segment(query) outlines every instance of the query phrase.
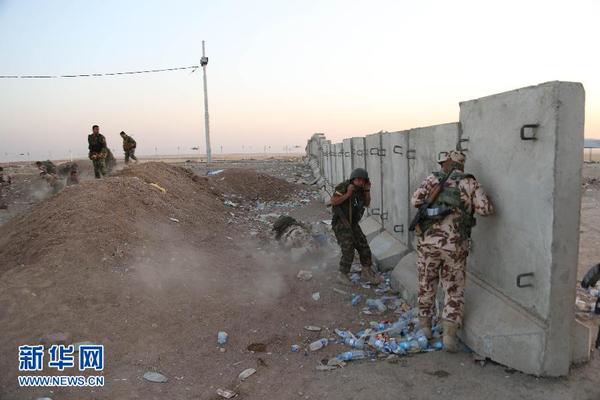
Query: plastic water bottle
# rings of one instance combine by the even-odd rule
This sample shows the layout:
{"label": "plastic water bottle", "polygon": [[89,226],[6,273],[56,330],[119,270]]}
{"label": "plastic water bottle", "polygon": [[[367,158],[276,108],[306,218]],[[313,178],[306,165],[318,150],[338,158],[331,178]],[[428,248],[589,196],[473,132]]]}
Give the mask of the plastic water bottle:
{"label": "plastic water bottle", "polygon": [[324,338],[322,338],[310,344],[309,347],[311,351],[316,351],[328,345],[328,339]]}
{"label": "plastic water bottle", "polygon": [[432,343],[432,348],[438,350],[442,350],[443,348],[443,344],[442,340],[437,340]]}
{"label": "plastic water bottle", "polygon": [[364,340],[357,339],[349,337],[344,340],[344,342],[345,344],[353,348],[359,349],[363,349],[364,347]]}
{"label": "plastic water bottle", "polygon": [[407,352],[412,352],[410,353],[418,352],[421,350],[419,342],[415,339],[410,339],[412,340],[404,340],[399,343],[401,349]]}
{"label": "plastic water bottle", "polygon": [[427,349],[429,345],[429,342],[425,334],[422,329],[420,329],[416,332],[415,336],[420,348],[423,350]]}
{"label": "plastic water bottle", "polygon": [[294,353],[299,351],[300,348],[299,345],[293,344],[291,347],[291,352],[295,352]]}
{"label": "plastic water bottle", "polygon": [[369,345],[380,351],[383,350],[385,343],[386,342],[382,339],[380,339],[375,336],[371,336],[369,340]]}
{"label": "plastic water bottle", "polygon": [[347,361],[365,359],[368,355],[365,351],[361,350],[355,350],[353,351],[344,352],[340,354],[336,357],[336,358],[342,361]]}
{"label": "plastic water bottle", "polygon": [[344,340],[345,340],[352,337],[351,333],[349,331],[345,331],[338,329],[336,329],[335,332],[338,336]]}
{"label": "plastic water bottle", "polygon": [[379,299],[367,299],[366,301],[366,305],[370,308],[375,309],[379,312],[384,312],[387,308],[383,302]]}
{"label": "plastic water bottle", "polygon": [[219,331],[217,340],[219,345],[224,345],[227,341],[228,335],[227,333],[223,331]]}
{"label": "plastic water bottle", "polygon": [[352,306],[356,306],[360,302],[361,296],[360,294],[352,294],[352,298],[351,302]]}

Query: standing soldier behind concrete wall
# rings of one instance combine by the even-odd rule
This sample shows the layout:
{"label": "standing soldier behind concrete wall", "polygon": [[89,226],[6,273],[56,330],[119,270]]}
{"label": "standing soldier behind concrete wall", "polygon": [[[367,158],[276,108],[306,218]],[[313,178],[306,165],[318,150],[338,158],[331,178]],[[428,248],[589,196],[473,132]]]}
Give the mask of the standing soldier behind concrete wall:
{"label": "standing soldier behind concrete wall", "polygon": [[[419,222],[416,232],[418,236],[417,251],[418,257],[417,264],[419,284],[418,302],[420,324],[429,338],[431,337],[431,326],[437,287],[440,279],[444,290],[443,329],[443,346],[449,352],[457,352],[456,330],[462,325],[464,302],[465,272],[471,229],[475,224],[474,213],[484,216],[492,214],[494,210],[490,200],[477,181],[472,175],[463,173],[465,158],[464,154],[454,150],[444,154],[438,161],[443,170],[429,175],[412,196],[411,203],[417,208],[433,200],[427,209],[427,216]],[[448,177],[436,198],[432,199],[431,193],[436,192],[439,183]]]}
{"label": "standing soldier behind concrete wall", "polygon": [[131,158],[133,160],[137,162],[137,159],[135,155],[135,150],[137,145],[135,140],[130,136],[128,136],[123,130],[120,134],[123,140],[123,147],[125,158],[125,164],[129,163],[129,159]]}
{"label": "standing soldier behind concrete wall", "polygon": [[361,168],[357,168],[351,174],[350,179],[339,184],[336,188],[331,200],[333,214],[332,223],[332,228],[334,232],[342,253],[340,261],[338,280],[345,285],[352,285],[348,276],[354,257],[354,250],[358,252],[362,268],[362,277],[370,283],[379,283],[379,278],[372,272],[372,254],[367,240],[360,227],[359,222],[365,210],[370,204],[370,183],[367,171]]}
{"label": "standing soldier behind concrete wall", "polygon": [[89,157],[93,162],[95,178],[98,179],[106,175],[105,166],[105,159],[107,156],[107,146],[105,137],[99,133],[99,128],[97,124],[92,127],[93,131],[92,135],[88,135]]}

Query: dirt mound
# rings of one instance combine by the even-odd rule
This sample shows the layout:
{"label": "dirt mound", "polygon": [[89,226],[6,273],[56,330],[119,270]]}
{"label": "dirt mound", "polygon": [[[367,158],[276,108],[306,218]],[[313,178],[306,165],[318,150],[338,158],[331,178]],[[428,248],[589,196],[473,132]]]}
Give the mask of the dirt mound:
{"label": "dirt mound", "polygon": [[17,266],[41,263],[48,265],[61,263],[65,259],[84,264],[93,264],[108,257],[125,256],[124,244],[147,240],[147,236],[160,226],[171,227],[176,224],[178,229],[193,229],[197,237],[199,233],[206,235],[204,239],[218,236],[226,222],[226,211],[222,203],[208,188],[207,178],[198,178],[185,169],[160,163],[145,163],[123,170],[119,175],[70,187],[32,207],[27,213],[17,216],[0,227],[0,273]]}
{"label": "dirt mound", "polygon": [[222,195],[234,195],[248,201],[254,201],[258,200],[267,201],[285,201],[294,195],[298,190],[298,186],[278,178],[259,172],[253,170],[232,168],[234,169],[228,169],[217,175],[209,177],[209,181],[211,185],[216,191]]}

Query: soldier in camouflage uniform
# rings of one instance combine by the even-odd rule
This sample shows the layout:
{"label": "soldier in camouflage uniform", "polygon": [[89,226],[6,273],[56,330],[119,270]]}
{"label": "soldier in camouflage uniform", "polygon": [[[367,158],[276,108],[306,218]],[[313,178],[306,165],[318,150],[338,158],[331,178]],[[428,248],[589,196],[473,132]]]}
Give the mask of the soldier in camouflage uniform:
{"label": "soldier in camouflage uniform", "polygon": [[282,247],[286,249],[299,248],[305,249],[307,254],[316,252],[318,246],[312,235],[310,228],[290,216],[282,215],[274,223],[272,230],[275,235],[275,239],[280,243]]}
{"label": "soldier in camouflage uniform", "polygon": [[137,145],[135,140],[130,136],[128,136],[123,130],[120,134],[123,140],[123,148],[125,156],[125,164],[129,163],[130,158],[136,162],[138,161],[135,155],[135,150]]}
{"label": "soldier in camouflage uniform", "polygon": [[417,249],[418,259],[417,264],[419,284],[418,302],[420,324],[427,336],[431,338],[431,324],[438,282],[441,281],[444,292],[443,327],[443,344],[446,351],[455,352],[457,348],[456,330],[462,325],[464,302],[465,272],[471,228],[475,225],[474,213],[484,216],[492,214],[494,210],[490,200],[473,175],[463,173],[465,158],[463,153],[454,150],[443,154],[438,161],[442,168],[442,172],[436,172],[429,176],[425,180],[412,196],[411,204],[418,208],[427,201],[431,192],[449,172],[450,175],[433,204],[428,209],[428,217],[424,220],[420,221],[416,232],[418,236]]}
{"label": "soldier in camouflage uniform", "polygon": [[98,179],[106,175],[105,166],[105,159],[107,156],[107,149],[106,140],[104,136],[99,133],[99,127],[96,125],[92,126],[93,132],[92,134],[88,135],[89,155],[90,160],[93,162],[95,178]]}
{"label": "soldier in camouflage uniform", "polygon": [[336,186],[331,202],[333,214],[332,223],[332,228],[342,252],[339,269],[338,280],[342,283],[348,285],[352,284],[348,276],[354,257],[354,250],[358,252],[362,268],[362,277],[370,283],[379,283],[380,279],[372,271],[372,254],[367,240],[360,227],[359,222],[365,210],[370,204],[370,183],[367,171],[361,168],[357,168],[351,174],[350,178]]}
{"label": "soldier in camouflage uniform", "polygon": [[57,173],[57,169],[56,165],[49,160],[45,160],[47,161],[38,161],[35,163],[38,169],[41,171],[40,174],[55,174]]}

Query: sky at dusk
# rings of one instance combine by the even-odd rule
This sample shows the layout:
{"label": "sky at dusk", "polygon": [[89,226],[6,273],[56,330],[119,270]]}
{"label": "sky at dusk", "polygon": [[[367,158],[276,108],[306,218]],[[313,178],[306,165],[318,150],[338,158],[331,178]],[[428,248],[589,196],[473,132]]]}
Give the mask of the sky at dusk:
{"label": "sky at dusk", "polygon": [[[286,145],[302,147],[313,132],[323,132],[334,141],[384,130],[391,131],[458,121],[459,102],[552,80],[583,82],[586,92],[586,137],[600,138],[600,56],[598,51],[600,2],[596,1],[413,1],[134,1],[0,0],[0,75],[65,74],[97,73],[197,65],[201,56],[201,41],[206,40],[209,101],[213,153],[262,152],[267,145],[271,152],[281,152]],[[204,123],[202,70],[73,79],[0,79],[0,160],[22,160],[21,152],[35,159],[87,155],[87,136],[93,124],[98,124],[114,152],[121,155],[120,131],[124,130],[136,138],[140,155],[191,153],[190,147],[199,146],[204,153]]]}

